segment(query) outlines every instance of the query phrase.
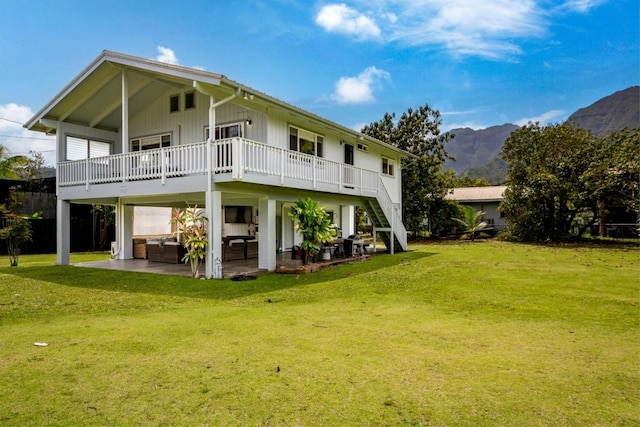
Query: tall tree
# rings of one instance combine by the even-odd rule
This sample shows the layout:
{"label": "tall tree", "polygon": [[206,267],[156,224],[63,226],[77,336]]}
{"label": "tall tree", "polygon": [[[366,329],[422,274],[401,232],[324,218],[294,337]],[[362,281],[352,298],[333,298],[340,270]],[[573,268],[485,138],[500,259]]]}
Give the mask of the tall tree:
{"label": "tall tree", "polygon": [[362,132],[379,140],[410,153],[414,156],[403,160],[402,171],[403,220],[407,229],[417,235],[426,228],[426,219],[436,215],[435,206],[441,202],[450,186],[450,177],[443,172],[444,161],[449,158],[444,145],[452,138],[454,134],[440,132],[441,120],[440,111],[431,109],[427,104],[414,110],[410,108],[396,120],[395,113],[386,113],[380,121],[371,123],[363,128]]}
{"label": "tall tree", "polygon": [[571,233],[580,234],[573,225],[577,216],[593,211],[593,197],[586,197],[589,191],[585,177],[595,161],[600,150],[600,140],[588,131],[575,127],[568,123],[545,126],[530,124],[514,131],[504,144],[501,155],[508,164],[508,186],[501,208],[507,220],[507,233],[514,240],[534,241],[551,240],[556,241],[575,237]]}

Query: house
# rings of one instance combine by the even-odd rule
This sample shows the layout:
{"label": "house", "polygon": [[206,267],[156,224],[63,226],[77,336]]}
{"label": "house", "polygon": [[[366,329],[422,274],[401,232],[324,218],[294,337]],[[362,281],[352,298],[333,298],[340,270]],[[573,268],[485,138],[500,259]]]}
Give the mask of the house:
{"label": "house", "polygon": [[70,205],[75,204],[108,204],[116,206],[116,237],[113,254],[120,260],[133,257],[133,228],[135,209],[142,207],[204,208],[209,222],[207,231],[210,242],[206,259],[206,277],[221,278],[222,250],[228,236],[247,236],[250,225],[254,224],[258,242],[258,268],[271,271],[276,268],[276,251],[291,249],[300,239],[288,214],[292,201],[308,196],[319,201],[341,228],[343,236],[354,234],[354,213],[356,205],[364,207],[391,251],[406,250],[406,232],[401,220],[401,160],[405,152],[229,79],[223,75],[108,51],[104,51],[26,123],[25,128],[57,135],[57,264],[69,264]]}
{"label": "house", "polygon": [[503,201],[506,186],[487,186],[485,187],[465,187],[455,188],[445,196],[445,199],[456,201],[463,205],[467,205],[472,207],[477,211],[481,211],[485,212],[483,219],[486,222],[488,227],[492,227],[499,231],[505,230],[506,224],[503,213],[499,211],[499,205]]}

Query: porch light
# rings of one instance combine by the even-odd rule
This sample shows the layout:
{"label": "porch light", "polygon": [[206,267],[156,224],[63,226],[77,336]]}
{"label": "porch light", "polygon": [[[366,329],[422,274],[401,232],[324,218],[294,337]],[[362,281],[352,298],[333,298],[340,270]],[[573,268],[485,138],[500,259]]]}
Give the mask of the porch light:
{"label": "porch light", "polygon": [[249,118],[247,118],[245,123],[247,124],[245,125],[250,125],[252,124],[252,120]]}

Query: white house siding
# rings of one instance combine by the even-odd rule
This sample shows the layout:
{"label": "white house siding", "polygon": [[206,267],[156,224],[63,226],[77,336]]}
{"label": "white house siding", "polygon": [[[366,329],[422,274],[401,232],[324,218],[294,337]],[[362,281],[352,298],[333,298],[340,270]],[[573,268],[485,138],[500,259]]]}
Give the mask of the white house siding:
{"label": "white house siding", "polygon": [[[172,145],[182,145],[205,141],[205,129],[208,125],[209,97],[196,92],[195,108],[184,110],[184,92],[168,91],[160,96],[146,108],[134,116],[130,117],[129,130],[129,139],[168,132],[172,133]],[[266,118],[263,114],[229,102],[216,108],[216,124],[221,125],[240,122],[245,124],[245,138],[261,142],[267,142],[266,129]],[[180,95],[180,111],[170,113],[169,108],[169,98],[174,95]],[[251,126],[244,123],[247,119],[251,119]]]}

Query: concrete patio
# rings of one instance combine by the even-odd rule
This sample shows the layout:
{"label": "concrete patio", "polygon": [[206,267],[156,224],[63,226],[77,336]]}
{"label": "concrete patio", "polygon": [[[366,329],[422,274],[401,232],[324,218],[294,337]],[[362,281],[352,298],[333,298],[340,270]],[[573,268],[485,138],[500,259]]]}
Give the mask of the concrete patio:
{"label": "concrete patio", "polygon": [[[107,260],[72,264],[75,266],[114,270],[184,276],[191,277],[191,271],[190,265],[182,263],[178,264],[165,263],[161,262],[153,262],[143,259],[132,259],[124,260],[113,259]],[[238,276],[259,274],[266,271],[258,269],[258,259],[231,261],[222,262],[223,276],[226,280]],[[288,268],[294,268],[303,265],[300,259],[291,260],[291,252],[285,252],[277,255],[276,269],[283,267]],[[332,260],[329,264],[335,264],[341,262],[350,262],[358,258]]]}

